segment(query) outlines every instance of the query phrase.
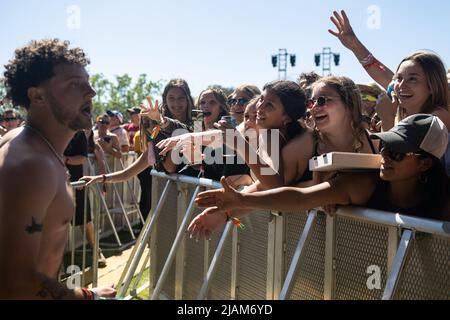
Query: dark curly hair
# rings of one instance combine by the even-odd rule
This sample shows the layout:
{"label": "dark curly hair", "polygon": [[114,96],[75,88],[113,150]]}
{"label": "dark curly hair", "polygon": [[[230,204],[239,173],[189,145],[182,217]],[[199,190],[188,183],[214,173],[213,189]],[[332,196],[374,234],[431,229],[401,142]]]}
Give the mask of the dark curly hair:
{"label": "dark curly hair", "polygon": [[54,73],[54,67],[62,63],[75,64],[84,67],[90,63],[90,62],[81,48],[69,48],[70,41],[62,41],[58,39],[44,39],[42,40],[33,40],[26,46],[16,49],[14,58],[5,65],[4,80],[6,88],[6,96],[14,105],[23,107],[28,109],[30,104],[27,92],[28,88],[37,86],[53,77]]}

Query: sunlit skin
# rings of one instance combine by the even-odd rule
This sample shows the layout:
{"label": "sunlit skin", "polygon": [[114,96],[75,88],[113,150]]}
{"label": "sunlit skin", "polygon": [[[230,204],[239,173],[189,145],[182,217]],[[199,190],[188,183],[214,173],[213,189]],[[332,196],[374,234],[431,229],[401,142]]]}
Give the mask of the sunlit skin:
{"label": "sunlit skin", "polygon": [[431,94],[423,68],[416,62],[408,60],[402,63],[399,68],[398,71],[394,77],[394,89],[401,107],[405,109],[408,115],[419,113],[422,111],[423,106]]}
{"label": "sunlit skin", "polygon": [[55,67],[55,76],[48,81],[44,86],[47,90],[47,100],[55,118],[58,122],[74,131],[91,127],[91,120],[92,98],[97,94],[89,82],[89,76],[84,68],[76,65],[62,64]]}
{"label": "sunlit skin", "polygon": [[399,181],[417,181],[423,169],[427,164],[429,160],[422,159],[419,155],[413,154],[406,155],[402,161],[395,161],[391,159],[386,151],[384,149],[381,153],[382,157],[380,171],[380,178],[386,181],[392,181],[390,182]]}
{"label": "sunlit skin", "polygon": [[260,98],[257,103],[256,108],[256,123],[259,128],[264,129],[279,129],[285,127],[285,125],[291,121],[289,117],[285,111],[282,103],[278,96],[274,92],[270,90],[264,90]]}
{"label": "sunlit skin", "polygon": [[[235,104],[230,104],[230,113],[236,120],[237,124],[240,124],[244,119],[245,108],[246,106],[245,104],[233,103]],[[236,99],[236,100],[240,99],[244,99],[248,101],[250,100],[250,97],[243,91],[237,90],[228,98],[232,99]]]}
{"label": "sunlit skin", "polygon": [[206,130],[214,128],[213,124],[219,120],[220,111],[220,105],[212,91],[208,90],[208,91],[203,92],[199,99],[199,106],[203,113],[204,121],[204,125]]}
{"label": "sunlit skin", "polygon": [[324,134],[336,132],[343,129],[343,124],[349,124],[351,116],[349,111],[344,104],[335,89],[323,83],[318,83],[314,88],[312,92],[312,99],[315,100],[319,97],[323,96],[327,98],[327,103],[323,106],[318,106],[316,102],[310,110],[315,123],[318,130]]}
{"label": "sunlit skin", "polygon": [[171,115],[176,119],[183,123],[185,123],[187,119],[187,115],[188,101],[186,96],[183,90],[180,88],[173,87],[168,91],[166,100],[167,106]]}
{"label": "sunlit skin", "polygon": [[247,106],[244,113],[244,122],[245,130],[253,129],[255,130],[257,129],[256,122],[257,112],[256,108],[256,104],[250,104],[252,105],[247,105]]}

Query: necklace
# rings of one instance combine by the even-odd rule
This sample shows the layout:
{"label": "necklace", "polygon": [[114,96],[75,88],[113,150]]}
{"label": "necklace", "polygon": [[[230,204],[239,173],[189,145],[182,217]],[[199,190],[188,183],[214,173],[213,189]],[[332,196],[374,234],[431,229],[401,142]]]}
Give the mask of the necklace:
{"label": "necklace", "polygon": [[70,176],[70,175],[68,170],[62,158],[56,151],[50,142],[37,130],[29,125],[25,125],[25,127],[37,135],[44,141],[55,156],[61,164],[65,170],[67,176],[69,180]]}

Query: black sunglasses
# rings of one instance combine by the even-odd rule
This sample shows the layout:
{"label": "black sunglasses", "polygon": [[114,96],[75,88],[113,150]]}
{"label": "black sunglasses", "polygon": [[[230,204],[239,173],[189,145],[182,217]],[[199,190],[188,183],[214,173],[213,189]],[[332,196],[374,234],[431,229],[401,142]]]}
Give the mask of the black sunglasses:
{"label": "black sunglasses", "polygon": [[391,151],[391,150],[382,144],[382,149],[381,147],[380,153],[385,155],[389,157],[392,160],[396,162],[400,162],[403,161],[406,156],[416,155],[418,156],[422,156],[422,154],[418,153],[410,152],[406,153],[396,152]]}
{"label": "black sunglasses", "polygon": [[228,104],[231,106],[236,104],[239,105],[243,106],[249,102],[249,100],[244,98],[239,98],[237,99],[230,99],[228,100]]}
{"label": "black sunglasses", "polygon": [[307,107],[310,108],[312,108],[316,102],[318,106],[321,107],[325,106],[328,102],[333,100],[334,99],[325,96],[321,96],[317,98],[312,98],[307,101]]}
{"label": "black sunglasses", "polygon": [[6,122],[10,122],[18,119],[16,118],[4,118],[3,120]]}
{"label": "black sunglasses", "polygon": [[102,120],[98,121],[98,123],[106,125],[109,125],[110,123],[110,122]]}

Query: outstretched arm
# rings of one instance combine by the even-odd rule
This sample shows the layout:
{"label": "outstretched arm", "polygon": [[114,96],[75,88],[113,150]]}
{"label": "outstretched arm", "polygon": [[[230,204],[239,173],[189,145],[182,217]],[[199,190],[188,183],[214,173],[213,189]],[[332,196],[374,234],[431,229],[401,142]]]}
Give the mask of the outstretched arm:
{"label": "outstretched arm", "polygon": [[[148,167],[149,165],[147,158],[148,153],[148,149],[139,156],[137,160],[128,167],[122,170],[112,173],[107,174],[105,182],[110,183],[114,183],[126,181],[140,173]],[[103,181],[103,175],[99,175],[95,176],[84,176],[78,180],[83,181],[87,182],[86,186],[87,186],[93,183],[98,183]]]}
{"label": "outstretched arm", "polygon": [[330,18],[333,23],[336,27],[338,31],[328,30],[331,34],[338,38],[345,47],[351,50],[360,62],[366,65],[365,68],[368,74],[378,83],[384,88],[386,89],[392,80],[394,73],[387,67],[377,60],[371,59],[370,52],[361,42],[357,37],[354,32],[345,11],[342,10],[339,14],[335,10]]}

